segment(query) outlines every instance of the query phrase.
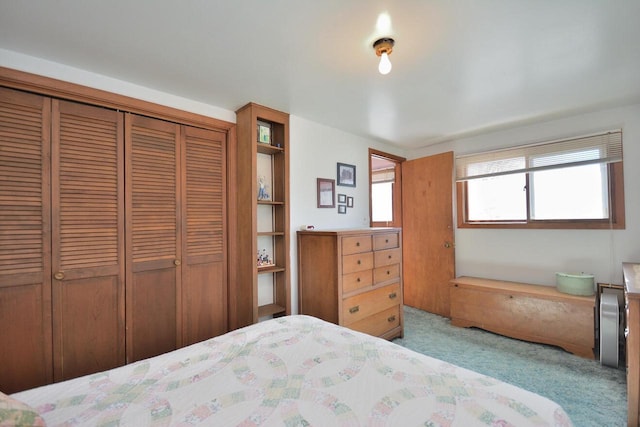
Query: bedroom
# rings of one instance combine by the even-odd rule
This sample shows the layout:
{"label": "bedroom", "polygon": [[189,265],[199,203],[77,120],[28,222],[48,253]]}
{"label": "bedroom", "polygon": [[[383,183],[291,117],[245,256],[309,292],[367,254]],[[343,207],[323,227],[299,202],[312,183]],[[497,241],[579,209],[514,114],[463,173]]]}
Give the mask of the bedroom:
{"label": "bedroom", "polygon": [[[436,144],[423,147],[401,147],[384,141],[385,129],[377,131],[383,140],[362,136],[313,120],[313,116],[297,113],[294,108],[282,109],[291,112],[291,141],[295,141],[291,151],[291,229],[295,232],[301,225],[312,224],[318,228],[340,226],[368,226],[367,149],[371,147],[409,158],[416,158],[446,151],[465,152],[581,134],[614,127],[624,129],[624,151],[626,160],[640,158],[640,128],[636,118],[640,116],[637,78],[627,83],[623,76],[637,73],[637,32],[622,33],[626,37],[635,37],[627,41],[636,51],[621,50],[620,54],[631,56],[621,64],[635,68],[619,70],[619,82],[628,86],[598,88],[599,80],[590,80],[597,97],[593,111],[580,111],[581,104],[566,107],[560,116],[539,116],[537,120],[521,121],[518,126],[499,128],[476,135],[464,135]],[[553,283],[554,271],[590,270],[600,282],[622,283],[621,262],[640,260],[640,249],[637,242],[640,207],[640,175],[636,168],[627,166],[625,171],[626,211],[627,228],[610,233],[605,231],[545,230],[456,230],[456,275],[471,275],[537,283]],[[11,34],[2,33],[1,66],[69,81],[187,110],[233,122],[235,118],[233,111],[237,106],[221,108],[217,102],[206,103],[189,97],[176,97],[177,91],[165,89],[151,81],[122,78],[110,73],[110,65],[103,61],[97,70],[90,71],[89,66],[75,65],[63,56],[53,57],[13,45]],[[356,201],[344,216],[332,210],[320,210],[315,207],[315,178],[320,177],[334,178],[337,161],[356,165],[358,186],[346,191]],[[416,43],[402,38],[398,27],[397,48],[391,57],[395,67],[390,77],[402,72],[402,51],[422,49]],[[314,54],[324,61],[349,64],[347,54],[340,49],[329,48],[325,51],[320,41],[314,41]],[[293,313],[297,310],[296,273],[294,262],[291,274],[291,300]],[[362,69],[376,71],[376,58],[372,50],[367,50],[360,55],[367,60]],[[242,102],[268,100],[269,96],[258,88],[242,98]],[[361,2],[354,2],[351,9],[338,18],[346,20],[366,5]],[[623,99],[619,105],[609,104],[607,88]],[[182,67],[166,68],[167,74],[179,74]],[[375,21],[376,9],[368,14],[368,25]],[[306,82],[296,81],[295,91],[303,89]],[[77,53],[85,52],[87,45],[77,46]],[[208,81],[207,77],[200,75],[193,80]],[[384,87],[385,81],[375,76],[376,82]],[[291,257],[295,257],[295,244],[291,245]],[[337,43],[335,35],[331,35],[331,43]],[[327,93],[327,97],[335,100],[335,94]],[[387,122],[380,120],[377,126],[385,126]],[[22,21],[21,25],[28,27],[30,21]],[[280,108],[266,101],[265,105]],[[309,162],[309,158],[323,160]],[[108,53],[109,45],[102,47]],[[223,56],[233,55],[227,51]]]}

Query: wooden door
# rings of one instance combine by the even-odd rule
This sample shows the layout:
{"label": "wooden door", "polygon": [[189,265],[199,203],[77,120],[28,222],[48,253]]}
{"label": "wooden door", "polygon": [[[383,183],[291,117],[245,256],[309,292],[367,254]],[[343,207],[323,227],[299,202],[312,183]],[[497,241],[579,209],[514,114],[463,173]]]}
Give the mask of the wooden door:
{"label": "wooden door", "polygon": [[127,282],[126,308],[127,321],[127,362],[131,362],[174,350],[179,345],[181,332],[177,326],[177,320],[181,316],[180,310],[181,247],[181,207],[178,203],[180,192],[180,177],[179,162],[180,156],[179,125],[128,113],[125,118],[126,164],[126,207],[127,217],[126,254]]}
{"label": "wooden door", "polygon": [[403,263],[404,285],[404,304],[444,316],[449,317],[449,282],[455,275],[454,258],[455,260],[452,203],[453,175],[453,152],[440,154],[404,162],[402,167],[403,199]]}
{"label": "wooden door", "polygon": [[125,362],[124,319],[124,248],[123,115],[115,111],[68,102],[52,100],[52,235],[54,380],[58,381],[119,366]]}
{"label": "wooden door", "polygon": [[50,225],[50,99],[35,95],[0,88],[0,344],[0,391],[11,393],[52,382],[51,278]]}
{"label": "wooden door", "polygon": [[224,333],[228,330],[227,319],[226,192],[226,133],[218,132],[182,126],[181,130],[183,179],[182,184],[183,252],[182,273],[182,329],[183,341],[180,345],[188,345]]}

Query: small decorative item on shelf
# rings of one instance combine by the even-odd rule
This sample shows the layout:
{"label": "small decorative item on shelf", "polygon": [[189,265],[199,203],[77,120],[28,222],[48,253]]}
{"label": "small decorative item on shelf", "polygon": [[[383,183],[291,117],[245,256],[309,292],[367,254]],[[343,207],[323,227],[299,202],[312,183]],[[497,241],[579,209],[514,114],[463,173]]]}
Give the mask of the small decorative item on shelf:
{"label": "small decorative item on shelf", "polygon": [[258,179],[258,192],[257,199],[261,201],[263,201],[261,200],[267,201],[271,200],[268,191],[267,192],[268,185],[265,184],[265,178],[261,175]]}
{"label": "small decorative item on shelf", "polygon": [[268,123],[262,122],[258,122],[257,126],[258,128],[258,142],[261,143],[267,144],[271,144],[271,125]]}
{"label": "small decorative item on shelf", "polygon": [[262,251],[258,251],[257,256],[257,266],[260,267],[266,267],[275,265],[272,259],[268,253],[267,254],[266,249],[262,249]]}

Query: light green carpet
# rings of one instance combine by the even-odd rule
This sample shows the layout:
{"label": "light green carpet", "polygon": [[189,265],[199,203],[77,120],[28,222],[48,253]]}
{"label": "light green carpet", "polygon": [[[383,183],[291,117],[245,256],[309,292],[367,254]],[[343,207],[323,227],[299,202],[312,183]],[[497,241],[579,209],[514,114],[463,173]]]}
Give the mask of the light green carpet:
{"label": "light green carpet", "polygon": [[586,359],[573,355],[555,347],[525,342],[501,336],[473,328],[459,328],[450,325],[449,319],[409,307],[405,307],[405,338],[393,340],[398,344],[413,350],[504,381],[544,396],[560,404],[568,414],[576,427],[621,427],[627,425],[627,415],[626,370],[600,366],[599,361]]}

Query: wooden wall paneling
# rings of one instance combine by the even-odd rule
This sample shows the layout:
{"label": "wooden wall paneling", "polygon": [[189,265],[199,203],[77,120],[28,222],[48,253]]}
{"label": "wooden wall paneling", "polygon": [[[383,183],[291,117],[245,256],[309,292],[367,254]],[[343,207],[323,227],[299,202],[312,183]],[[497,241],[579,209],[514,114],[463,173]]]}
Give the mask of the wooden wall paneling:
{"label": "wooden wall paneling", "polygon": [[0,88],[0,326],[0,390],[7,394],[52,382],[53,378],[51,343],[52,339],[51,321],[50,176],[50,125],[51,103],[49,98]]}
{"label": "wooden wall paneling", "polygon": [[116,111],[53,99],[52,141],[52,231],[53,311],[53,330],[54,380],[58,381],[119,366],[125,362],[124,319],[124,249],[123,114]]}
{"label": "wooden wall paneling", "polygon": [[126,281],[127,285],[126,305],[127,325],[127,363],[175,350],[181,343],[181,330],[178,326],[178,321],[181,317],[181,296],[180,283],[182,272],[182,264],[180,186],[181,174],[179,161],[180,157],[179,125],[132,114],[125,114],[126,197],[127,227]]}
{"label": "wooden wall paneling", "polygon": [[224,133],[182,126],[182,168],[183,172],[182,188],[183,204],[182,224],[183,234],[182,293],[183,315],[182,323],[183,335],[182,345],[187,345],[222,334],[228,330],[227,313],[227,299],[226,212],[226,137]]}

